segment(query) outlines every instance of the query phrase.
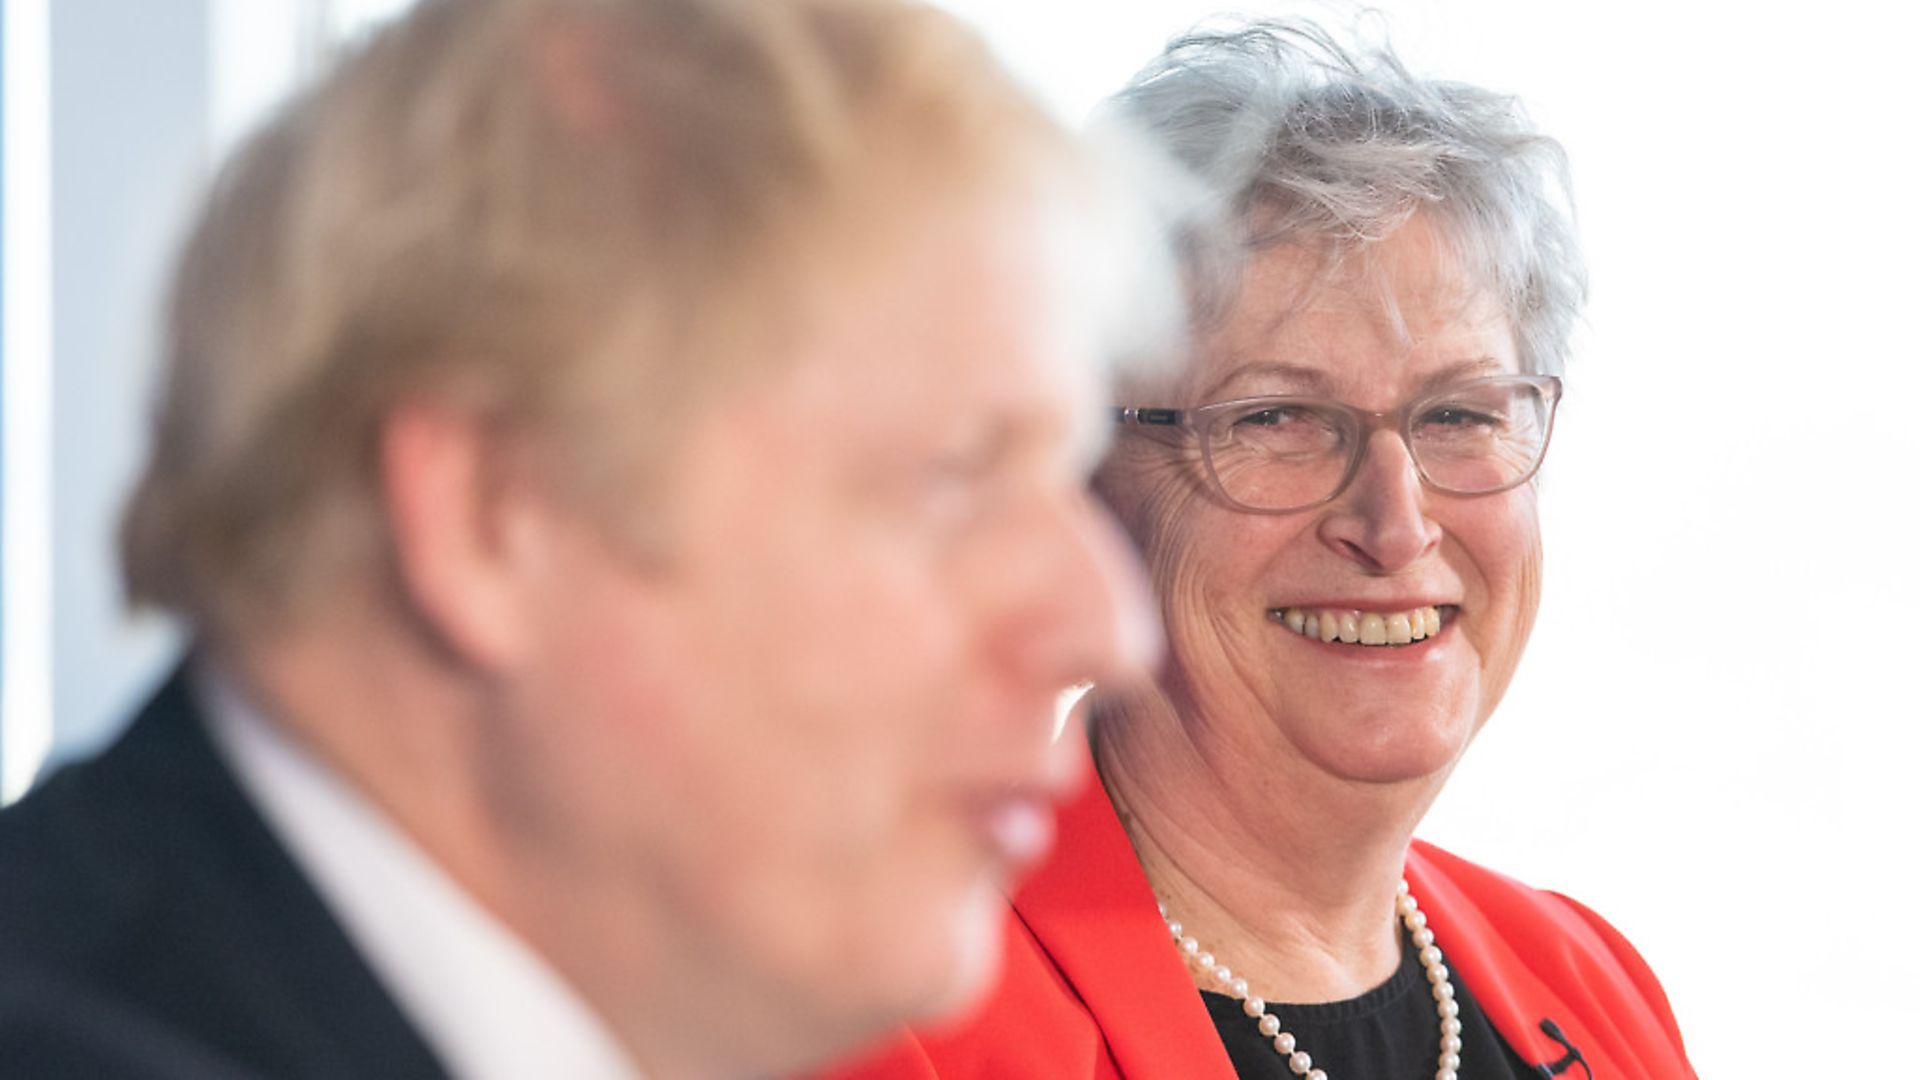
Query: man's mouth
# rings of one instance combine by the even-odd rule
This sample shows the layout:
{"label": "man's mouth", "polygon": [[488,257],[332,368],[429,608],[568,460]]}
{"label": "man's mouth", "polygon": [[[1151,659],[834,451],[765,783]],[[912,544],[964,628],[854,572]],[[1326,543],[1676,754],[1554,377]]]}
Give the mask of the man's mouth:
{"label": "man's mouth", "polygon": [[1399,646],[1413,644],[1436,635],[1458,610],[1456,605],[1437,605],[1396,612],[1383,612],[1346,609],[1282,608],[1268,610],[1269,618],[1300,635],[1329,643],[1337,642],[1365,646]]}
{"label": "man's mouth", "polygon": [[1049,799],[1032,794],[1007,793],[975,802],[970,815],[976,834],[999,861],[1015,872],[1023,871],[1041,859],[1052,847],[1055,831],[1055,811]]}

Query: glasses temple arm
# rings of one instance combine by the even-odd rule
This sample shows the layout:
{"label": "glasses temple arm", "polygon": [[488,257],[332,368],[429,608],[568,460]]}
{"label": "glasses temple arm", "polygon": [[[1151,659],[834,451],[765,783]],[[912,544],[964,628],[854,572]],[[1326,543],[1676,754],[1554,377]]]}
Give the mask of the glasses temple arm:
{"label": "glasses temple arm", "polygon": [[1112,412],[1115,423],[1131,423],[1154,426],[1182,426],[1186,418],[1182,410],[1159,408],[1113,407]]}

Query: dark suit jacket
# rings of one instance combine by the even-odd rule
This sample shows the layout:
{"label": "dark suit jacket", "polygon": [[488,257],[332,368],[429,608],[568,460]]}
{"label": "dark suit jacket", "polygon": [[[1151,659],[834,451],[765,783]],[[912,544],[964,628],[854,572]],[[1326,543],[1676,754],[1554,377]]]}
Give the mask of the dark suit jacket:
{"label": "dark suit jacket", "polygon": [[403,1016],[241,789],[212,745],[182,672],[176,672],[118,741],[95,759],[61,769],[0,817],[0,1077],[444,1078],[445,1070]]}

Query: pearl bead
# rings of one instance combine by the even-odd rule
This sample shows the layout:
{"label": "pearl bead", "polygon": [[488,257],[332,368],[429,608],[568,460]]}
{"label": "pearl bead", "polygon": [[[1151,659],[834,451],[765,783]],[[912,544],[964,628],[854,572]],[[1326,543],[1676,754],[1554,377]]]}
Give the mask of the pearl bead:
{"label": "pearl bead", "polygon": [[[1441,1037],[1436,1080],[1459,1080],[1462,1025],[1458,1019],[1459,1007],[1448,966],[1423,913],[1404,879],[1399,883],[1395,900],[1395,910],[1413,943],[1435,999]],[[1163,902],[1159,909],[1179,950],[1240,1002],[1245,1014],[1256,1020],[1260,1035],[1270,1038],[1275,1052],[1286,1059],[1290,1071],[1306,1080],[1329,1080],[1325,1071],[1314,1066],[1310,1055],[1298,1048],[1296,1036],[1282,1029],[1280,1018],[1268,1012],[1265,1000],[1250,993],[1248,980],[1236,976],[1210,952],[1204,951],[1198,940],[1184,933],[1182,925],[1170,917]]]}

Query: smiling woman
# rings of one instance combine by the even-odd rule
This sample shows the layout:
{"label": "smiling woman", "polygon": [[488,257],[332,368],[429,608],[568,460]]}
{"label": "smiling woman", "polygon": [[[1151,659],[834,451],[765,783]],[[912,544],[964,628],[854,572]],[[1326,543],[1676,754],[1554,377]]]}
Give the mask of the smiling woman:
{"label": "smiling woman", "polygon": [[1548,446],[1569,330],[1586,282],[1561,202],[1559,148],[1530,129],[1512,100],[1459,84],[1415,79],[1386,51],[1351,53],[1311,24],[1271,21],[1204,30],[1174,43],[1116,99],[1239,212],[1241,243],[1224,260],[1196,245],[1189,276],[1199,291],[1192,363],[1176,377],[1135,381],[1120,393],[1120,434],[1095,484],[1145,558],[1167,638],[1167,658],[1151,686],[1094,689],[1090,755],[1100,781],[1063,816],[1060,853],[1017,895],[1009,983],[968,1028],[939,1032],[865,1066],[872,1076],[1114,1077],[1537,1077],[1584,1065],[1592,1076],[1683,1080],[1694,1075],[1660,985],[1626,940],[1577,902],[1529,888],[1413,839],[1415,829],[1511,683],[1539,608],[1542,548],[1534,477]]}
{"label": "smiling woman", "polygon": [[[1444,774],[1499,699],[1516,665],[1537,605],[1540,548],[1530,475],[1545,440],[1535,440],[1522,469],[1502,473],[1493,445],[1477,469],[1493,474],[1467,494],[1433,482],[1428,442],[1404,420],[1356,433],[1328,454],[1337,470],[1293,461],[1237,464],[1198,476],[1193,439],[1174,446],[1140,437],[1121,442],[1101,475],[1101,489],[1155,568],[1172,656],[1166,706],[1209,727],[1195,747],[1185,730],[1131,717],[1145,705],[1119,702],[1102,729],[1115,769],[1168,754],[1211,758],[1228,746],[1239,753],[1193,765],[1209,774],[1251,768],[1299,797],[1333,806],[1352,797],[1338,779],[1394,782]],[[1347,408],[1393,414],[1488,394],[1489,377],[1459,378],[1490,367],[1515,373],[1490,379],[1498,397],[1538,394],[1538,385],[1519,375],[1511,323],[1488,304],[1465,303],[1444,286],[1458,281],[1457,260],[1434,244],[1426,220],[1417,216],[1370,249],[1371,265],[1327,278],[1315,253],[1284,245],[1257,251],[1239,301],[1196,351],[1196,362],[1177,394],[1290,394],[1323,388]],[[1418,613],[1426,629],[1430,610],[1438,630],[1415,646],[1385,650],[1387,620]],[[1282,631],[1290,612],[1317,619],[1315,640]],[[1297,468],[1316,485],[1294,486]]]}

